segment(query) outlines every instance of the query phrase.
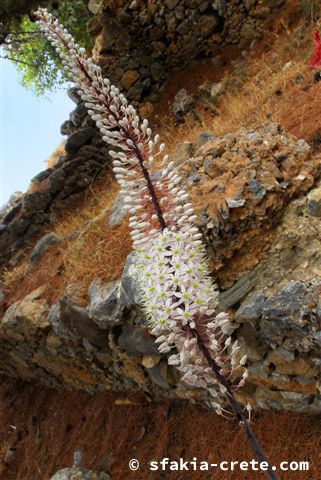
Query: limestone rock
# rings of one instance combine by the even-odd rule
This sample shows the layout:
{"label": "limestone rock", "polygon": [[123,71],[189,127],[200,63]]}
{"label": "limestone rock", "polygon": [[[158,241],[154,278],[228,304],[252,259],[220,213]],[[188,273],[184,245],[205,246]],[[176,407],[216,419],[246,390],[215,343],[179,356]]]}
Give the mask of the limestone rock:
{"label": "limestone rock", "polygon": [[225,89],[225,84],[224,82],[220,82],[215,84],[214,84],[211,89],[211,93],[210,93],[212,98],[215,98],[223,93]]}
{"label": "limestone rock", "polygon": [[[211,258],[212,267],[220,283],[225,289],[229,287],[241,276],[254,267],[267,251],[271,244],[275,227],[280,220],[285,207],[293,197],[307,192],[321,173],[319,156],[311,156],[311,149],[307,143],[286,134],[278,124],[271,124],[247,130],[243,129],[217,138],[204,144],[189,161],[182,164],[179,170],[189,190],[198,219],[198,224],[208,245],[208,253]],[[234,276],[237,270],[238,277]]]}
{"label": "limestone rock", "polygon": [[[253,288],[256,282],[255,275],[253,272],[249,272],[249,273],[240,278],[232,287],[226,290],[219,295],[219,307],[224,311],[233,306],[242,300]],[[248,319],[250,316],[250,312],[248,306],[245,313],[242,314]],[[237,318],[241,318],[243,316],[239,314]]]}
{"label": "limestone rock", "polygon": [[84,145],[91,140],[95,133],[95,129],[91,127],[87,127],[76,131],[68,138],[66,142],[65,149],[68,153],[73,154],[78,150]]}
{"label": "limestone rock", "polygon": [[107,345],[107,332],[98,327],[96,323],[91,320],[86,309],[74,303],[72,299],[66,297],[60,300],[60,321],[70,332],[77,336],[88,339],[93,345],[103,347]]}
{"label": "limestone rock", "polygon": [[181,142],[175,145],[174,152],[173,151],[172,160],[176,163],[174,164],[178,166],[186,162],[192,157],[193,157],[195,150],[195,146],[193,143],[189,142],[185,141],[187,142]]}
{"label": "limestone rock", "polygon": [[119,194],[118,193],[112,205],[110,213],[108,220],[108,227],[115,227],[113,226],[119,225],[126,215],[126,213],[124,209],[123,210],[124,202],[123,195]]}
{"label": "limestone rock", "polygon": [[138,281],[138,274],[135,265],[135,255],[136,254],[132,253],[127,256],[126,262],[121,279],[121,297],[122,301],[127,309],[135,305],[139,305],[141,302],[141,294]]}
{"label": "limestone rock", "polygon": [[121,300],[121,292],[120,281],[113,281],[103,285],[101,279],[95,279],[91,284],[88,291],[90,301],[89,308],[89,314],[91,319],[101,328],[105,329],[122,323],[122,318],[124,310],[124,305]]}
{"label": "limestone rock", "polygon": [[69,97],[74,103],[78,104],[81,100],[81,98],[78,92],[79,89],[75,87],[72,87],[67,90],[67,93]]}
{"label": "limestone rock", "polygon": [[48,321],[57,337],[61,338],[68,341],[72,337],[72,333],[65,327],[61,321],[60,310],[60,306],[59,304],[55,304],[50,307],[50,309],[48,315]]}
{"label": "limestone rock", "polygon": [[39,259],[44,252],[49,249],[53,246],[62,241],[62,240],[58,235],[53,232],[52,232],[43,236],[37,243],[32,252],[30,256],[30,265],[34,265]]}
{"label": "limestone rock", "polygon": [[169,383],[169,379],[167,374],[169,367],[165,362],[161,362],[159,363],[153,367],[146,370],[148,374],[152,381],[162,389],[166,390],[170,390],[171,388],[170,384]]}
{"label": "limestone rock", "polygon": [[173,112],[177,117],[181,117],[193,108],[194,108],[195,104],[195,98],[190,95],[188,95],[186,90],[185,89],[181,89],[176,95],[174,100],[173,107]]}
{"label": "limestone rock", "polygon": [[60,470],[53,475],[49,480],[111,480],[111,477],[107,473],[103,472],[98,472],[93,470],[89,470],[85,468],[65,468]]}
{"label": "limestone rock", "polygon": [[198,148],[204,145],[208,142],[213,141],[215,137],[214,136],[213,134],[210,134],[206,132],[203,132],[198,136],[197,145]]}
{"label": "limestone rock", "polygon": [[61,125],[60,130],[61,135],[70,135],[75,132],[75,127],[73,123],[69,120],[67,120]]}
{"label": "limestone rock", "polygon": [[43,288],[40,287],[21,300],[15,303],[9,307],[0,321],[0,326],[3,332],[6,332],[6,335],[11,338],[21,339],[23,336],[27,338],[37,334],[39,330],[43,330],[48,328],[48,315],[49,307],[46,300],[43,296]]}
{"label": "limestone rock", "polygon": [[199,22],[200,35],[205,38],[211,35],[219,25],[219,18],[217,15],[213,14],[214,15],[204,15],[200,17]]}
{"label": "limestone rock", "polygon": [[125,89],[127,90],[138,80],[140,76],[138,72],[135,70],[127,70],[124,74],[121,80],[122,83]]}
{"label": "limestone rock", "polygon": [[103,4],[103,0],[90,0],[88,4],[88,8],[93,14],[97,14],[100,10]]}
{"label": "limestone rock", "polygon": [[312,190],[307,197],[307,208],[309,213],[314,216],[319,217],[321,216],[321,187]]}
{"label": "limestone rock", "polygon": [[138,326],[125,325],[122,330],[122,332],[118,340],[120,348],[133,355],[158,355],[159,353],[156,345],[155,345],[153,337],[149,336],[146,330]]}
{"label": "limestone rock", "polygon": [[33,216],[37,212],[43,210],[47,207],[50,202],[51,198],[49,192],[36,192],[34,193],[26,194],[23,198],[22,210],[23,214],[26,218]]}
{"label": "limestone rock", "polygon": [[87,109],[82,101],[77,106],[75,110],[73,110],[70,114],[70,120],[75,127],[79,127],[86,116],[87,114]]}
{"label": "limestone rock", "polygon": [[261,293],[257,294],[255,298],[250,301],[245,301],[236,314],[236,319],[246,321],[250,321],[253,325],[260,333],[267,343],[273,347],[277,345],[281,346],[287,350],[292,351],[306,352],[316,347],[316,343],[314,337],[319,328],[319,319],[317,311],[317,301],[318,289],[321,285],[321,280],[307,285],[301,282],[291,282],[284,286],[276,295],[266,299]]}

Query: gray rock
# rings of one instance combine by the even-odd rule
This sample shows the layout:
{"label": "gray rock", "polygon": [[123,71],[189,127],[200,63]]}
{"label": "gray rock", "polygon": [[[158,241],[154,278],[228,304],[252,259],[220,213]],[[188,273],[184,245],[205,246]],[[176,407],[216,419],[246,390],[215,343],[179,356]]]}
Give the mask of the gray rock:
{"label": "gray rock", "polygon": [[291,352],[297,351],[302,353],[307,352],[318,346],[318,337],[317,333],[319,324],[319,319],[315,302],[311,302],[317,294],[319,285],[310,286],[298,281],[293,281],[283,287],[281,291],[268,299],[261,292],[253,298],[244,302],[236,313],[235,320],[239,322],[245,322],[250,321],[257,330],[259,335],[273,348],[279,346]]}
{"label": "gray rock", "polygon": [[106,284],[102,283],[101,279],[96,279],[91,284],[88,290],[88,294],[90,299],[89,312],[90,318],[101,328],[106,329],[121,323],[124,310],[124,305],[121,299],[120,281],[118,280],[110,282]]}
{"label": "gray rock", "polygon": [[3,290],[0,289],[0,303],[4,301],[6,296],[5,297],[5,292],[4,294]]}
{"label": "gray rock", "polygon": [[62,240],[58,235],[52,232],[43,236],[37,243],[32,252],[30,256],[29,264],[32,266],[37,262],[42,254],[47,250],[58,243],[60,243]]}
{"label": "gray rock", "polygon": [[211,92],[210,94],[212,98],[214,98],[220,95],[224,92],[225,88],[225,84],[224,82],[220,82],[215,84],[211,87]]}
{"label": "gray rock", "polygon": [[124,204],[124,199],[123,195],[119,194],[118,194],[115,199],[112,205],[110,214],[108,220],[108,227],[113,227],[117,225],[119,225],[126,215],[126,213],[124,209],[123,210]]}
{"label": "gray rock", "polygon": [[317,343],[321,346],[321,331],[319,331],[315,333],[314,338]]}
{"label": "gray rock", "polygon": [[61,125],[60,130],[61,135],[65,135],[69,136],[70,135],[75,131],[75,127],[73,123],[69,120],[67,120]]}
{"label": "gray rock", "polygon": [[121,348],[131,354],[139,356],[142,355],[159,355],[158,350],[153,338],[148,334],[146,330],[138,326],[133,326],[127,325],[123,327],[122,332],[118,339],[118,343]]}
{"label": "gray rock", "polygon": [[76,153],[81,147],[91,140],[95,133],[95,129],[91,127],[87,127],[76,131],[67,139],[65,147],[66,152],[72,154]]}
{"label": "gray rock", "polygon": [[321,215],[321,187],[314,189],[308,194],[307,199],[307,209],[309,213],[310,214],[316,217],[320,217]]}
{"label": "gray rock", "polygon": [[89,470],[85,468],[64,468],[55,473],[50,479],[51,480],[90,480],[111,480],[111,477],[107,473],[103,472],[98,472],[93,470]]}
{"label": "gray rock", "polygon": [[91,320],[86,309],[74,303],[72,299],[65,297],[60,300],[60,320],[67,329],[76,336],[85,338],[90,341],[93,345],[100,347],[105,347],[107,344],[107,339],[108,335],[107,331],[98,327],[96,323]]}
{"label": "gray rock", "polygon": [[219,295],[219,306],[222,311],[226,310],[234,305],[244,298],[246,294],[250,292],[253,288],[256,282],[255,276],[252,271],[242,277],[230,288]]}
{"label": "gray rock", "polygon": [[231,198],[227,198],[226,200],[227,204],[230,209],[236,208],[243,207],[245,203],[245,199],[235,200]]}
{"label": "gray rock", "polygon": [[181,89],[177,94],[174,99],[173,108],[173,112],[175,116],[181,117],[193,108],[194,108],[196,102],[193,96],[187,94],[187,92],[185,89]]}
{"label": "gray rock", "polygon": [[175,9],[175,15],[178,20],[182,20],[184,19],[185,11],[184,6],[182,5],[178,5]]}
{"label": "gray rock", "polygon": [[252,179],[248,182],[250,190],[257,198],[262,199],[266,194],[266,190],[256,179]]}
{"label": "gray rock", "polygon": [[256,321],[261,317],[262,313],[263,306],[267,298],[262,293],[258,293],[255,297],[250,300],[246,300],[237,311],[235,315],[235,320],[241,323],[251,321]]}
{"label": "gray rock", "polygon": [[213,8],[219,13],[219,15],[223,16],[226,14],[227,8],[227,0],[215,0],[212,3]]}
{"label": "gray rock", "polygon": [[164,2],[167,7],[167,8],[171,10],[175,8],[178,3],[179,0],[165,0],[165,2]]}
{"label": "gray rock", "polygon": [[172,160],[176,163],[174,164],[178,166],[186,162],[192,157],[193,157],[195,151],[195,147],[193,143],[189,142],[185,141],[187,142],[183,142],[176,144],[172,157]]}
{"label": "gray rock", "polygon": [[151,368],[146,369],[146,371],[153,383],[165,390],[170,390],[171,388],[166,378],[166,373],[168,366],[162,362],[159,362],[158,364]]}
{"label": "gray rock", "polygon": [[29,217],[33,216],[37,212],[44,211],[49,204],[51,199],[50,193],[46,192],[33,192],[35,193],[26,194],[23,199],[22,209],[25,217]]}
{"label": "gray rock", "polygon": [[94,14],[96,15],[100,10],[103,4],[103,0],[90,0],[88,4],[88,10]]}
{"label": "gray rock", "polygon": [[199,19],[199,29],[200,35],[204,38],[205,38],[211,35],[219,25],[220,21],[219,22],[219,18],[216,14],[212,14],[210,15],[202,15]]}
{"label": "gray rock", "polygon": [[197,146],[200,147],[209,142],[215,139],[215,136],[211,134],[204,132],[200,134],[197,141]]}
{"label": "gray rock", "polygon": [[63,325],[60,319],[60,306],[59,304],[55,304],[50,307],[50,309],[48,315],[48,321],[52,328],[54,332],[58,337],[63,339],[65,340],[69,340],[73,337],[72,336],[71,332]]}
{"label": "gray rock", "polygon": [[139,286],[138,275],[137,270],[135,266],[135,255],[136,254],[132,253],[127,256],[126,262],[121,279],[121,300],[128,309],[134,305],[139,305],[142,299],[140,290]]}
{"label": "gray rock", "polygon": [[75,127],[79,127],[81,124],[82,120],[86,117],[87,113],[87,109],[84,104],[83,102],[82,102],[78,104],[75,110],[73,110],[70,114],[70,120]]}
{"label": "gray rock", "polygon": [[44,181],[45,179],[49,177],[53,170],[52,168],[49,168],[39,173],[31,179],[31,183],[36,183]]}
{"label": "gray rock", "polygon": [[66,180],[66,174],[63,168],[61,168],[52,174],[49,178],[49,186],[50,192],[55,193],[59,192],[64,187]]}
{"label": "gray rock", "polygon": [[75,87],[74,87],[67,89],[67,93],[69,97],[74,103],[78,104],[81,100],[81,98],[78,92],[79,89]]}

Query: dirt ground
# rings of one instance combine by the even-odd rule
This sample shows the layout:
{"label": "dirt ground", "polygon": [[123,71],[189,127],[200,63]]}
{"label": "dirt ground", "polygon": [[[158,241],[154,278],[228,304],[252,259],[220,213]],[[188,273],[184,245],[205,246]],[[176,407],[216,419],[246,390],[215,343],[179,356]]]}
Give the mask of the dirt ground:
{"label": "dirt ground", "polygon": [[[174,461],[182,457],[186,460],[192,460],[194,456],[200,461],[215,463],[225,460],[250,460],[254,457],[245,440],[243,432],[233,421],[222,419],[208,410],[179,401],[154,403],[142,396],[122,393],[109,393],[93,396],[82,393],[50,390],[13,379],[2,378],[0,386],[0,439],[1,467],[0,480],[46,480],[59,469],[72,466],[74,452],[82,451],[82,466],[106,470],[111,474],[113,480],[158,480],[162,479],[179,480],[194,480],[227,479],[249,480],[266,477],[264,473],[211,471],[195,472],[160,472],[150,471],[147,466],[148,462],[168,457]],[[321,478],[320,452],[321,442],[321,432],[320,417],[300,415],[268,413],[255,417],[253,427],[271,462],[276,466],[282,461],[310,461],[310,472],[279,472],[281,480],[316,480]],[[139,460],[141,467],[135,472],[129,471],[128,462],[133,458]]]}

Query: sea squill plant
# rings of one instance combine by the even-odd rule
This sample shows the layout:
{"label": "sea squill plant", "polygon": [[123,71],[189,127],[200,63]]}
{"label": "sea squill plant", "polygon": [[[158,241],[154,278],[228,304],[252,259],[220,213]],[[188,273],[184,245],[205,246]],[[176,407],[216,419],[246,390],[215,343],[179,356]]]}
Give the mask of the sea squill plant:
{"label": "sea squill plant", "polygon": [[[233,328],[226,313],[217,313],[218,295],[209,273],[201,234],[194,223],[197,218],[173,163],[163,154],[165,147],[158,135],[153,136],[146,119],[141,121],[135,109],[118,89],[102,76],[101,68],[86,56],[85,50],[77,45],[72,37],[46,9],[39,9],[35,14],[41,29],[50,41],[60,56],[66,72],[75,84],[91,118],[95,121],[104,141],[115,148],[108,153],[113,160],[113,169],[124,198],[125,208],[130,214],[130,226],[143,300],[143,307],[160,352],[168,355],[168,362],[182,372],[182,380],[193,386],[205,389],[210,394],[212,407],[220,414],[232,413],[241,424],[260,461],[268,463],[262,450],[255,437],[249,424],[247,411],[235,401],[234,391],[242,386],[246,379],[246,356],[240,358],[238,343],[231,338]],[[277,479],[274,472],[270,466],[268,472],[271,479]],[[235,385],[232,378],[239,378]]]}

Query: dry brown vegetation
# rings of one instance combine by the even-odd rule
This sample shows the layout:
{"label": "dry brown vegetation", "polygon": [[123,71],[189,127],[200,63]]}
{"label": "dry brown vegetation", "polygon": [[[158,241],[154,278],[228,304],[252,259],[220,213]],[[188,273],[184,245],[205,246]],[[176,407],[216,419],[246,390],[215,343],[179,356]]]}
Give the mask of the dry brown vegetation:
{"label": "dry brown vegetation", "polygon": [[[72,466],[74,452],[81,450],[83,454],[82,465],[88,468],[107,469],[113,480],[131,479],[136,480],[164,479],[179,480],[209,480],[213,478],[221,480],[254,480],[267,478],[263,472],[243,471],[192,471],[150,472],[147,463],[152,460],[160,461],[164,456],[176,461],[180,457],[190,460],[195,457],[200,461],[215,463],[222,461],[251,461],[253,453],[244,438],[244,433],[237,423],[224,419],[205,409],[183,402],[151,402],[141,395],[111,392],[92,396],[86,393],[63,391],[51,391],[36,385],[27,385],[15,380],[0,383],[0,456],[11,446],[16,446],[15,454],[10,464],[0,463],[0,480],[47,480],[59,469]],[[320,480],[320,452],[321,442],[319,417],[271,412],[266,412],[253,418],[253,428],[272,464],[277,466],[282,461],[310,461],[310,471],[297,471],[277,472],[281,480]],[[127,464],[132,457],[138,459],[141,465],[138,471],[131,472]]]}
{"label": "dry brown vegetation", "polygon": [[120,276],[127,256],[132,248],[126,217],[121,224],[113,228],[108,228],[108,219],[111,206],[119,189],[110,171],[91,187],[87,191],[82,201],[72,212],[68,212],[56,222],[51,229],[65,240],[61,243],[56,245],[42,255],[41,259],[32,269],[28,268],[28,258],[26,254],[15,267],[4,271],[2,279],[7,296],[7,301],[11,303],[18,300],[40,286],[45,284],[45,292],[49,301],[53,303],[66,292],[71,292],[82,304],[86,299],[86,294],[88,286],[93,279],[98,277],[107,282],[115,279]]}
{"label": "dry brown vegetation", "polygon": [[[200,133],[206,131],[219,136],[240,128],[274,121],[279,123],[289,132],[300,138],[304,138],[314,146],[321,134],[321,84],[314,81],[315,71],[306,64],[312,49],[312,31],[321,27],[321,20],[307,26],[302,15],[298,18],[298,2],[290,2],[288,16],[280,19],[273,31],[266,32],[264,37],[254,48],[250,48],[246,57],[239,56],[236,60],[231,56],[233,69],[225,67],[221,68],[221,78],[216,80],[226,81],[225,92],[215,100],[210,98],[211,108],[199,108],[198,119],[189,119],[185,124],[173,127],[174,120],[171,116],[169,126],[161,128],[170,152],[178,141],[196,141]],[[199,78],[194,76],[195,82],[189,93],[197,93],[197,89],[201,84]],[[201,75],[201,83],[210,83],[212,75],[210,72],[207,76]],[[301,6],[299,11],[306,10],[308,6]],[[208,69],[213,69],[213,66],[208,65]],[[317,5],[313,11],[316,15]]]}

